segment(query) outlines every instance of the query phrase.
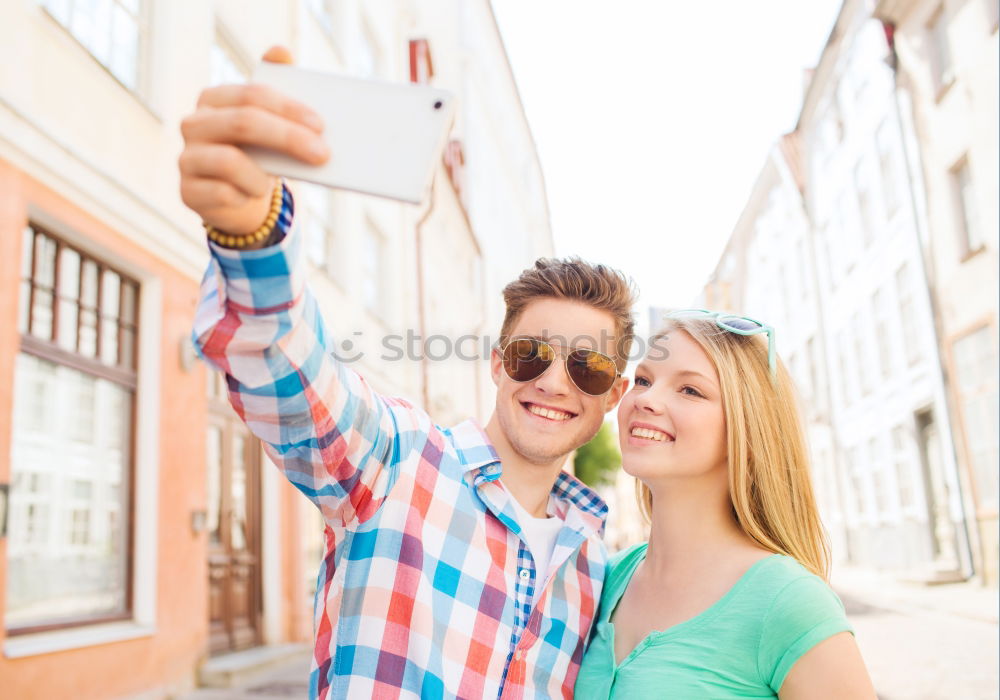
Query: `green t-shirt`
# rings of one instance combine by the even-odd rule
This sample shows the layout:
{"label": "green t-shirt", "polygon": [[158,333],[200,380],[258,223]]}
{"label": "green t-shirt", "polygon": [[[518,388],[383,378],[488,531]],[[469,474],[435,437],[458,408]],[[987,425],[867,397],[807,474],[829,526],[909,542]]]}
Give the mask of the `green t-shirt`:
{"label": "green t-shirt", "polygon": [[838,633],[851,630],[840,599],[821,578],[809,572],[790,556],[773,555],[757,561],[720,600],[698,615],[661,632],[651,632],[618,666],[614,656],[614,625],[608,621],[639,563],[645,558],[646,544],[639,544],[613,557],[609,566],[593,636],[582,663],[575,687],[575,697],[584,700],[615,698],[663,698],[682,699],[775,698],[787,674],[798,659],[818,643]]}

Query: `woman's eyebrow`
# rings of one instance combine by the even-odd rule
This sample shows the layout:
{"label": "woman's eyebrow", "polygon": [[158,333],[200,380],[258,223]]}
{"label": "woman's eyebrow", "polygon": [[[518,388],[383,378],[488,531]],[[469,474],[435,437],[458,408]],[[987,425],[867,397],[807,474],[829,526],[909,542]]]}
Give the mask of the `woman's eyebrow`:
{"label": "woman's eyebrow", "polygon": [[681,370],[676,373],[676,376],[688,376],[700,378],[708,382],[713,386],[715,386],[715,381],[710,377],[706,375],[695,370]]}

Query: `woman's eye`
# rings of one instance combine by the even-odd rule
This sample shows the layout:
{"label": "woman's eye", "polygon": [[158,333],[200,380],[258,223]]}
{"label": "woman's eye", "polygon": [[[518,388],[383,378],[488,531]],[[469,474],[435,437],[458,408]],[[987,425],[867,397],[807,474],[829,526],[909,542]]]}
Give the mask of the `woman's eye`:
{"label": "woman's eye", "polygon": [[693,387],[689,386],[684,386],[681,390],[682,393],[692,396],[703,397],[703,396],[698,390]]}
{"label": "woman's eye", "polygon": [[640,376],[636,376],[634,380],[634,386],[650,386],[650,382],[647,378]]}

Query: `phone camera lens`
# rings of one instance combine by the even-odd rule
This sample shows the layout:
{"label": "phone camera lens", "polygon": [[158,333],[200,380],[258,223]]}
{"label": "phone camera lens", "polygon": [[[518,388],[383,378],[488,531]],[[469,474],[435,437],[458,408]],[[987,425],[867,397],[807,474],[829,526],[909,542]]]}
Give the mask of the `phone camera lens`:
{"label": "phone camera lens", "polygon": [[442,101],[439,100],[434,103],[434,109],[437,110],[441,109],[443,105]]}

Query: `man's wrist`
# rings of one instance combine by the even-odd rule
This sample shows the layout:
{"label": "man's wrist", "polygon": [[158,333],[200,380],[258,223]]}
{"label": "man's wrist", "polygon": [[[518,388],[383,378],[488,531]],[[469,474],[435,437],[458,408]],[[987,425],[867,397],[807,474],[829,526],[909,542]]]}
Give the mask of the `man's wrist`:
{"label": "man's wrist", "polygon": [[[273,205],[265,222],[268,226],[255,242],[243,241],[243,245],[236,245],[230,244],[229,235],[206,225],[208,237],[212,244],[226,250],[243,251],[250,251],[264,249],[280,243],[288,234],[291,228],[294,210],[294,204],[291,192],[283,180],[279,180],[274,191],[276,197],[280,194],[280,204],[278,208],[276,217],[272,217]],[[257,234],[261,229],[248,235]],[[245,236],[235,237],[234,238],[245,238]]]}
{"label": "man's wrist", "polygon": [[266,247],[273,234],[282,210],[284,195],[284,184],[278,179],[273,189],[269,209],[263,223],[254,231],[240,235],[231,234],[220,230],[209,224],[204,224],[208,238],[215,243],[226,248],[245,250],[252,250]]}

